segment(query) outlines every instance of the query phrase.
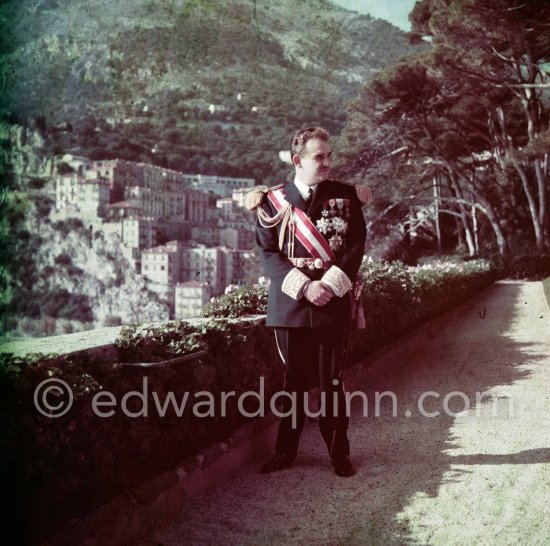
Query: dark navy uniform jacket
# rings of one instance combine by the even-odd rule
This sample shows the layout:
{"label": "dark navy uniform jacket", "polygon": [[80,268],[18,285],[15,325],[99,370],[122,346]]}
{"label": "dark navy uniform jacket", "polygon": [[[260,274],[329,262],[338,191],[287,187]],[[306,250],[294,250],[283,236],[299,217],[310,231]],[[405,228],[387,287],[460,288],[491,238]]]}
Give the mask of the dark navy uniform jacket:
{"label": "dark navy uniform jacket", "polygon": [[[282,224],[270,228],[264,227],[258,222],[256,228],[256,237],[262,268],[271,281],[269,291],[267,317],[267,326],[280,327],[317,327],[346,326],[350,320],[350,296],[349,292],[341,297],[334,296],[328,304],[318,307],[303,297],[296,300],[281,291],[284,277],[295,267],[288,259],[288,236],[285,236],[285,243],[283,249],[279,251],[279,232]],[[339,250],[335,250],[336,260],[334,264],[348,276],[351,282],[355,281],[364,253],[366,231],[361,202],[358,197],[354,186],[336,181],[327,180],[318,185],[310,204],[307,206],[293,182],[287,183],[284,187],[287,202],[307,213],[314,225],[323,217],[323,209],[326,217],[331,210],[330,199],[339,199],[345,203],[344,209],[337,209],[343,217],[347,216],[347,231],[340,233],[343,243]],[[312,258],[310,254],[297,238],[295,238],[294,257]],[[306,267],[299,269],[313,280],[320,280],[325,272],[323,269],[310,269]],[[266,196],[260,206],[272,218],[277,211]]]}

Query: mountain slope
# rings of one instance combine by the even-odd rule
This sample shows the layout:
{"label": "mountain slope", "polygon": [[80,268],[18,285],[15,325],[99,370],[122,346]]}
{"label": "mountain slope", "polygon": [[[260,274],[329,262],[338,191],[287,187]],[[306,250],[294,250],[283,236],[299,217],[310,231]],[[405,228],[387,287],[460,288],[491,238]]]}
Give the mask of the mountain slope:
{"label": "mountain slope", "polygon": [[[345,121],[345,106],[371,74],[396,59],[419,48],[409,44],[405,34],[388,23],[346,10],[327,0],[155,0],[130,0],[122,4],[106,0],[9,0],[0,5],[0,21],[4,53],[1,59],[7,79],[0,112],[25,124],[37,122],[47,134],[53,150],[147,161],[183,170],[232,175],[251,175],[259,179],[275,173],[275,179],[283,174],[275,152],[287,147],[288,132],[298,126],[320,124],[339,134]],[[242,153],[252,149],[265,153],[243,159]],[[218,112],[209,112],[210,104],[222,105]]]}

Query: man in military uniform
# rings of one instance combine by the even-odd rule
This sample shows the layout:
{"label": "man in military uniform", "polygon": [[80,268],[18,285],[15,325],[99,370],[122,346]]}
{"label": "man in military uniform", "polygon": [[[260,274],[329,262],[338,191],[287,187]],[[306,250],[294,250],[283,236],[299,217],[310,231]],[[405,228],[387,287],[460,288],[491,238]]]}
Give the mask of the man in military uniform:
{"label": "man in military uniform", "polygon": [[[267,326],[274,327],[279,352],[286,369],[284,391],[289,394],[283,398],[282,418],[279,426],[275,456],[263,465],[262,472],[267,473],[290,467],[296,459],[300,434],[305,421],[307,392],[314,386],[319,386],[321,403],[319,425],[336,473],[340,476],[351,476],[354,471],[350,460],[347,433],[349,419],[342,380],[345,348],[351,316],[351,294],[364,252],[366,229],[361,207],[371,199],[370,191],[365,187],[356,187],[329,179],[331,163],[331,149],[328,132],[319,127],[298,130],[292,138],[291,155],[296,174],[293,182],[270,188],[260,187],[247,196],[247,207],[258,211],[256,238],[262,267],[270,280],[267,319]],[[296,396],[294,406],[291,396]]]}

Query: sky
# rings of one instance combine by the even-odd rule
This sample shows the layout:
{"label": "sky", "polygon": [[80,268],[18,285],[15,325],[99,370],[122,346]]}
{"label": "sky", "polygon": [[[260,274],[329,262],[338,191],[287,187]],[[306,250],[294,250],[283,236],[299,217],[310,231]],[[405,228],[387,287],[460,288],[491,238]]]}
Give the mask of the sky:
{"label": "sky", "polygon": [[408,20],[408,15],[417,0],[332,0],[336,3],[348,9],[356,11],[360,13],[366,13],[378,18],[386,20],[405,31],[410,31],[410,24]]}

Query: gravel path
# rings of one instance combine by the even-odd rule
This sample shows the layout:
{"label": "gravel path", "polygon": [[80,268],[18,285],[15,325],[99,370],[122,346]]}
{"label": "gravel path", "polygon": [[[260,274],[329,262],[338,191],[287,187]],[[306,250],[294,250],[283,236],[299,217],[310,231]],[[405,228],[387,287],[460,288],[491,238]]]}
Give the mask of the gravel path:
{"label": "gravel path", "polygon": [[[138,545],[264,545],[493,544],[550,544],[550,314],[541,283],[498,283],[481,299],[422,336],[385,355],[361,380],[368,399],[368,417],[363,417],[363,403],[358,397],[354,399],[350,437],[356,476],[341,479],[333,474],[316,422],[308,424],[302,438],[299,456],[293,468],[269,475],[259,474],[260,461],[242,468],[238,474],[205,495],[192,501],[174,522]],[[396,407],[389,395],[383,397],[376,416],[375,396],[385,390],[395,393]],[[424,412],[439,412],[438,416],[422,416],[417,405],[423,393],[434,392],[423,401]],[[448,412],[443,405],[447,396]]]}

